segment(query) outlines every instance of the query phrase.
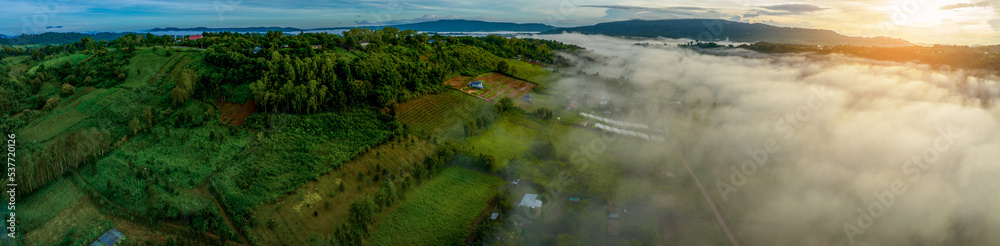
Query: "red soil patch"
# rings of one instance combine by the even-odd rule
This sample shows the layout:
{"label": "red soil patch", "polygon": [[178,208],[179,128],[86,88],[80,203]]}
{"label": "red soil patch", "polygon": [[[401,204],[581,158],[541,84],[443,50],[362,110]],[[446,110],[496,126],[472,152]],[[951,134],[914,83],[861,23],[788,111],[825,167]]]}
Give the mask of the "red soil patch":
{"label": "red soil patch", "polygon": [[[489,101],[505,97],[516,99],[527,93],[537,85],[533,83],[511,77],[498,73],[490,73],[473,78],[468,76],[458,76],[444,82],[445,84],[469,94],[472,94],[480,90],[471,89],[467,85],[469,81],[483,81],[486,88],[482,93],[476,93],[482,96],[476,96]],[[488,99],[483,97],[494,92],[494,90],[499,90]]]}
{"label": "red soil patch", "polygon": [[220,119],[219,117],[220,122],[226,123],[235,126],[240,126],[244,124],[246,119],[248,118],[256,112],[257,106],[256,102],[247,98],[242,105],[226,101],[219,97],[214,101],[219,111]]}

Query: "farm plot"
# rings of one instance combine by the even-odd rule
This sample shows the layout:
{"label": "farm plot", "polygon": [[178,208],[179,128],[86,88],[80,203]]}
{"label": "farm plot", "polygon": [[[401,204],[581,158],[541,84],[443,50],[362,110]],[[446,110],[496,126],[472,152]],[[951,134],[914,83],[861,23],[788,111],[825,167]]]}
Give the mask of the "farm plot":
{"label": "farm plot", "polygon": [[371,245],[450,245],[461,244],[469,228],[478,214],[487,207],[489,202],[496,193],[496,188],[504,181],[499,178],[475,171],[458,167],[452,167],[442,171],[440,175],[406,197],[398,208],[379,223],[371,240]]}
{"label": "farm plot", "polygon": [[425,96],[399,105],[399,118],[407,127],[412,134],[425,138],[434,138],[442,140],[455,139],[460,139],[464,137],[464,131],[463,127],[466,122],[483,116],[492,113],[492,105],[482,100],[469,96],[457,91],[450,91],[443,93]]}
{"label": "farm plot", "polygon": [[[408,177],[407,170],[411,169],[413,164],[424,160],[424,158],[435,153],[436,146],[410,135],[408,135],[378,146],[346,163],[338,170],[322,176],[271,203],[262,206],[253,213],[258,223],[251,231],[264,245],[279,245],[284,244],[309,245],[309,240],[333,234],[336,228],[349,217],[349,205],[356,200],[375,192],[381,183],[378,178],[385,179],[402,180]],[[373,181],[369,175],[379,169],[385,170],[385,174],[377,175]],[[359,179],[360,175],[366,178]]]}
{"label": "farm plot", "polygon": [[[445,82],[445,84],[469,94],[477,96],[492,102],[496,102],[505,97],[507,98],[518,99],[532,90],[537,85],[533,83],[511,77],[498,73],[489,73],[472,78],[465,76],[461,76],[453,78]],[[474,89],[467,86],[470,81],[483,81],[484,89]]]}

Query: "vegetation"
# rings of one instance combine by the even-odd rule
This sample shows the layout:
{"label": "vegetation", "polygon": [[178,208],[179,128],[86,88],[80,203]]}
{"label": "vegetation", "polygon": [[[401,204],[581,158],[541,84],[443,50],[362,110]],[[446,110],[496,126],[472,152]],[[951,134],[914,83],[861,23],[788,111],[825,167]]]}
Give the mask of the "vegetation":
{"label": "vegetation", "polygon": [[396,210],[391,213],[379,224],[371,241],[371,245],[446,245],[461,244],[465,238],[468,227],[479,213],[485,209],[496,192],[495,188],[502,183],[501,179],[474,171],[457,167],[453,167],[444,170],[437,179],[431,181],[408,196]]}

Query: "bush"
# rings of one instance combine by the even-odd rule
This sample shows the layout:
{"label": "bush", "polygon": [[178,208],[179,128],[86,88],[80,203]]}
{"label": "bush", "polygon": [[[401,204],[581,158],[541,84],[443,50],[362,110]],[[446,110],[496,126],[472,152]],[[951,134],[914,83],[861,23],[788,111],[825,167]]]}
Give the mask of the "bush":
{"label": "bush", "polygon": [[75,93],[76,88],[68,83],[64,83],[61,88],[61,93],[63,96],[70,95]]}

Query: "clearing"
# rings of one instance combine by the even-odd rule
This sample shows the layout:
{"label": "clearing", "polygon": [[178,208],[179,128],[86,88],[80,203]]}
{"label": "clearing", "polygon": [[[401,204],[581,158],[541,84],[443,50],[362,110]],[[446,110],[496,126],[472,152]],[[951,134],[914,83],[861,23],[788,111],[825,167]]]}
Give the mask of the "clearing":
{"label": "clearing", "polygon": [[435,178],[422,187],[416,189],[403,200],[395,211],[393,211],[378,224],[370,243],[374,245],[451,245],[463,243],[469,228],[478,214],[486,208],[497,192],[496,188],[503,183],[502,179],[476,171],[458,167],[451,167],[444,170]]}

